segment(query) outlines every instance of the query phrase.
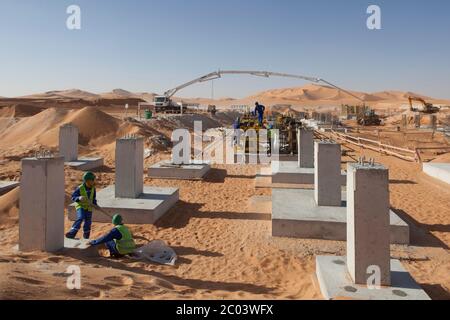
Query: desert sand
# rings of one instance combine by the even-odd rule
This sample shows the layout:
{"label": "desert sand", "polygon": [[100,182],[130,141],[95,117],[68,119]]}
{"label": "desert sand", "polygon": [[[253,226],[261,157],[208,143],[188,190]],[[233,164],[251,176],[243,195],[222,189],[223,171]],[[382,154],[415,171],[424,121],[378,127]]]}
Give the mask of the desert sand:
{"label": "desert sand", "polygon": [[[155,239],[163,240],[175,250],[179,257],[176,266],[172,267],[128,259],[110,260],[103,249],[99,258],[41,253],[17,253],[14,248],[18,241],[19,187],[0,197],[0,273],[0,299],[281,299],[322,299],[315,277],[315,255],[345,255],[345,242],[271,238],[270,201],[256,202],[254,196],[270,196],[270,189],[255,189],[254,183],[257,166],[215,165],[204,181],[161,180],[145,178],[145,185],[179,187],[180,191],[180,202],[155,225],[129,225],[139,245]],[[42,148],[57,150],[59,125],[71,122],[80,127],[80,155],[102,155],[105,159],[105,166],[96,171],[98,178],[97,188],[102,188],[114,182],[114,150],[116,138],[131,133],[144,135],[146,148],[152,149],[152,155],[144,161],[146,166],[170,157],[170,135],[173,128],[183,127],[192,128],[193,119],[204,120],[204,129],[230,125],[235,115],[225,112],[212,119],[205,115],[165,116],[146,123],[122,118],[122,110],[96,107],[70,109],[67,105],[60,107],[52,106],[38,113],[27,108],[9,106],[0,110],[2,119],[0,123],[0,179],[20,180],[20,159]],[[391,256],[400,260],[413,277],[433,299],[450,299],[450,188],[445,184],[423,174],[420,165],[370,151],[346,145],[347,156],[343,157],[343,165],[364,155],[384,164],[390,169],[391,206],[411,227],[411,246],[392,245]],[[314,86],[301,89],[287,89],[266,94],[268,101],[275,98],[277,103],[305,99],[319,101],[343,98],[325,88],[318,88]],[[66,270],[69,265],[80,265],[82,278],[82,290],[66,289]],[[70,194],[80,182],[82,173],[66,168],[66,205],[70,204]],[[94,223],[92,237],[97,237],[110,230],[111,224]],[[391,94],[386,92],[366,97],[375,101],[384,94],[390,102]],[[448,154],[435,155],[435,161],[450,162]],[[117,91],[105,97],[115,99],[127,92]],[[89,94],[76,91],[78,98],[88,98]],[[51,92],[45,95],[61,98],[61,93]],[[428,133],[422,133],[417,140],[426,139]],[[66,218],[66,231],[72,223]],[[263,101],[258,94],[251,98]]]}

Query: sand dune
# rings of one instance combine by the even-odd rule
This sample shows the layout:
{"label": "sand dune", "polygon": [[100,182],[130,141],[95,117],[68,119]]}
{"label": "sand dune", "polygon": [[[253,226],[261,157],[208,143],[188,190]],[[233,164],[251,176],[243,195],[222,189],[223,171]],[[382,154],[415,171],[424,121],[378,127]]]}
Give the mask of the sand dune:
{"label": "sand dune", "polygon": [[0,146],[10,146],[16,144],[19,140],[23,146],[37,143],[54,148],[58,145],[59,127],[64,124],[69,123],[75,124],[80,130],[81,144],[86,143],[94,139],[111,134],[116,132],[119,126],[118,120],[111,116],[95,108],[87,107],[80,110],[72,111],[50,108],[31,117],[25,118],[8,128],[7,132],[0,133]]}
{"label": "sand dune", "polygon": [[96,98],[99,96],[98,95],[85,91],[84,91],[77,89],[68,89],[70,90],[54,91],[48,91],[48,92],[29,95],[23,96],[18,98],[37,99],[59,99],[63,98],[78,99],[91,99]]}
{"label": "sand dune", "polygon": [[43,108],[28,104],[13,104],[15,105],[0,108],[0,117],[15,117],[13,118],[22,117],[27,117],[32,116],[41,112],[45,109]]}
{"label": "sand dune", "polygon": [[20,193],[20,188],[18,187],[13,190],[1,196],[0,197],[0,230],[15,224],[18,222],[19,199]]}

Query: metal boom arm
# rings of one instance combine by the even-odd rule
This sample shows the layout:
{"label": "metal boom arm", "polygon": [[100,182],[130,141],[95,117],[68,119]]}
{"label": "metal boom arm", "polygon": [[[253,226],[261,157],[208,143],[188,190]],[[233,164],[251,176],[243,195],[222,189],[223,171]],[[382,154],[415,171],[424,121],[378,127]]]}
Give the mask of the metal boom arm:
{"label": "metal boom arm", "polygon": [[244,74],[256,76],[269,78],[271,76],[292,78],[304,80],[316,83],[320,83],[321,82],[332,87],[342,91],[364,103],[364,99],[361,98],[352,93],[333,84],[321,78],[290,74],[273,72],[263,71],[248,71],[226,70],[221,70],[212,72],[203,76],[190,81],[183,84],[167,91],[163,95],[170,99],[173,96],[179,91],[193,84],[198,83],[209,81],[220,78],[226,74]]}

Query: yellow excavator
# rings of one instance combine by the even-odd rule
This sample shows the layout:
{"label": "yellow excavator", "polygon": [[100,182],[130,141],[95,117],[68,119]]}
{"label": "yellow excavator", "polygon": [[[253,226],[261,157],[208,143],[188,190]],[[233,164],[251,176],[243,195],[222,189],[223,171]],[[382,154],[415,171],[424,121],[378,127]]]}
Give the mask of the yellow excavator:
{"label": "yellow excavator", "polygon": [[[440,111],[440,108],[433,105],[434,104],[428,103],[422,98],[418,97],[411,97],[411,96],[408,98],[410,106],[410,111],[417,112],[425,113],[428,114],[432,114],[436,113]],[[419,102],[423,105],[423,109],[418,109],[413,107],[413,101],[415,101]]]}

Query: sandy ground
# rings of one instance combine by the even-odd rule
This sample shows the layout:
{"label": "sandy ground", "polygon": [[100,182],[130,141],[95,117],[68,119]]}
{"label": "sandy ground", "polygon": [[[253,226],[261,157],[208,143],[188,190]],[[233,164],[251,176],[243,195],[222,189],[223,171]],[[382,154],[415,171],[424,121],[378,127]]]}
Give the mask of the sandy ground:
{"label": "sandy ground", "polygon": [[[112,260],[103,256],[99,258],[88,258],[78,255],[66,256],[61,254],[31,253],[17,253],[14,248],[18,241],[18,188],[0,197],[0,240],[3,244],[0,250],[0,299],[254,299],[322,299],[315,277],[315,255],[345,255],[345,242],[271,238],[270,203],[255,202],[253,196],[270,196],[270,189],[255,189],[254,183],[257,167],[221,165],[214,168],[204,181],[189,181],[145,179],[145,185],[163,186],[175,186],[180,188],[180,202],[155,225],[130,225],[139,245],[155,239],[165,240],[177,253],[180,259],[174,267],[160,265],[128,259]],[[450,187],[423,174],[419,165],[369,151],[351,148],[342,162],[351,161],[361,155],[372,157],[389,167],[392,209],[411,225],[411,246],[393,245],[391,255],[400,260],[416,280],[433,299],[450,299],[450,257],[448,247],[450,243]],[[110,138],[92,137],[96,144],[103,147],[86,146],[86,152],[95,151],[105,157],[105,166],[97,172],[99,188],[112,184],[114,177],[114,146]],[[13,145],[16,156],[4,157],[5,162],[0,167],[0,178],[17,178],[20,173],[20,156],[24,151]],[[66,271],[69,265],[81,266],[82,290],[69,290],[66,286]],[[74,187],[80,183],[81,173],[66,168],[66,205]],[[93,238],[110,230],[110,224],[93,223]],[[170,155],[167,152],[160,152],[146,160],[146,166]],[[40,138],[52,142],[54,135],[40,132]],[[137,130],[134,126],[125,128],[120,124],[118,130]],[[66,220],[66,231],[72,224]],[[72,115],[61,115],[62,122],[67,117]],[[22,132],[22,127],[16,127],[17,132]]]}

